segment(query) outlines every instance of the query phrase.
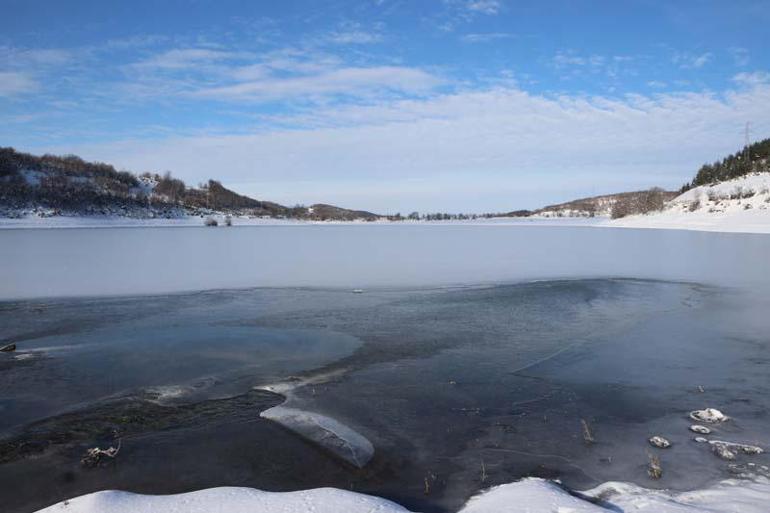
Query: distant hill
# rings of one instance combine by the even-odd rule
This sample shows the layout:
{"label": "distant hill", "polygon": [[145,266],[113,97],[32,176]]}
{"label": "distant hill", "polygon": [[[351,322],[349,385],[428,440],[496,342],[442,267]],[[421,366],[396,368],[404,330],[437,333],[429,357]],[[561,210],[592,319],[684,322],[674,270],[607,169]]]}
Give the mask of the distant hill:
{"label": "distant hill", "polygon": [[528,217],[532,216],[541,217],[592,217],[599,216],[608,217],[617,214],[625,205],[637,206],[642,209],[644,205],[656,203],[664,203],[674,198],[678,193],[655,188],[650,190],[626,192],[583,198],[557,204],[549,205],[533,211],[525,210],[518,210],[502,215],[506,217]]}
{"label": "distant hill", "polygon": [[219,181],[211,180],[196,187],[190,187],[169,173],[136,175],[130,172],[117,170],[110,164],[85,161],[76,156],[32,155],[18,152],[12,148],[0,148],[0,217],[18,217],[31,214],[46,216],[61,215],[98,215],[143,218],[159,217],[174,218],[188,215],[203,216],[213,213],[266,217],[317,220],[373,220],[381,217],[371,212],[351,210],[324,204],[290,207],[241,195],[223,186]]}

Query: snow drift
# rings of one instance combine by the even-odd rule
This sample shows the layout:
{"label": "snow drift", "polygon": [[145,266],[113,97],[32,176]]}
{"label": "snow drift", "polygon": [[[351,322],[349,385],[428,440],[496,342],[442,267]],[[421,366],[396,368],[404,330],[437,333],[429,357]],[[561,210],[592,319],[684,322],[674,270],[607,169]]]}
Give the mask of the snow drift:
{"label": "snow drift", "polygon": [[663,228],[726,232],[763,233],[770,233],[770,172],[752,174],[715,184],[695,187],[674,198],[663,211],[645,215],[635,215],[605,222],[603,225],[634,228]]}
{"label": "snow drift", "polygon": [[[707,489],[688,492],[675,492],[651,490],[625,483],[607,483],[580,494],[570,494],[555,483],[535,478],[529,478],[517,482],[495,487],[469,500],[459,513],[715,513],[766,513],[770,498],[770,481],[725,480]],[[295,492],[275,493],[246,488],[222,487],[176,495],[152,496],[116,491],[104,491],[86,495],[45,508],[38,513],[270,513],[410,513],[406,509],[388,500],[338,489],[326,488]]]}

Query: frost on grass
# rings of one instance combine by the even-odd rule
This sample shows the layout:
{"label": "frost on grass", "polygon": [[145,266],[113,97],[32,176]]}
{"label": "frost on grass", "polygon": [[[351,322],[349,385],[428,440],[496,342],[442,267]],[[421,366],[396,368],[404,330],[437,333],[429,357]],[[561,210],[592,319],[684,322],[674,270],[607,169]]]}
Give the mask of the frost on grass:
{"label": "frost on grass", "polygon": [[317,444],[347,462],[359,468],[363,467],[370,461],[374,454],[374,447],[368,439],[353,429],[330,417],[320,414],[283,406],[277,406],[261,412],[260,416],[278,423],[291,431],[308,440]]}

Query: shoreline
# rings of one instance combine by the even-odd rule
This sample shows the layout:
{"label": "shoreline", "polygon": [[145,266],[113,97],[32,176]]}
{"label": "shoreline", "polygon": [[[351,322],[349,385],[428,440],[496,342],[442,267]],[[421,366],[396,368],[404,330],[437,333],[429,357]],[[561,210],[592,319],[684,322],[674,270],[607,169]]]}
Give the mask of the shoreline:
{"label": "shoreline", "polygon": [[[234,218],[232,228],[249,227],[291,226],[484,226],[524,226],[609,228],[675,230],[718,233],[770,234],[770,216],[755,216],[742,222],[736,222],[732,217],[716,217],[693,220],[673,218],[664,214],[641,215],[612,220],[606,217],[564,217],[560,218],[544,217],[513,218],[499,217],[462,221],[390,221],[386,220],[370,221],[359,220],[351,221],[322,221],[270,218]],[[197,228],[205,227],[201,218],[193,217],[161,219],[144,219],[120,217],[71,216],[58,216],[46,218],[33,217],[19,218],[0,218],[0,231],[7,230],[95,229],[116,228]]]}

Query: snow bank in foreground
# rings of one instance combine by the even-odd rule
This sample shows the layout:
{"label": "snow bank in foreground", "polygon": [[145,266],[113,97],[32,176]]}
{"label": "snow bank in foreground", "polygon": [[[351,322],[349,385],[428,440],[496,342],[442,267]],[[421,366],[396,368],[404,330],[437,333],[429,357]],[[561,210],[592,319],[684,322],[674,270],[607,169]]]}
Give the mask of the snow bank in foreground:
{"label": "snow bank in foreground", "polygon": [[56,513],[60,512],[75,513],[312,513],[409,513],[406,509],[387,500],[337,489],[325,488],[305,491],[281,493],[265,492],[249,488],[224,487],[198,491],[184,494],[163,496],[149,496],[117,491],[104,491],[83,496],[43,509],[38,513]]}
{"label": "snow bank in foreground", "polygon": [[770,173],[757,173],[712,185],[695,187],[672,200],[663,211],[646,215],[638,215],[605,222],[601,225],[634,228],[663,228],[708,231],[758,233],[770,233]]}
{"label": "snow bank in foreground", "polygon": [[[727,480],[707,489],[689,492],[655,491],[624,483],[607,483],[583,493],[584,499],[571,495],[554,483],[540,479],[530,478],[493,488],[473,498],[461,509],[460,513],[699,513],[766,513],[770,502],[770,481]],[[282,493],[265,492],[253,489],[223,487],[170,496],[148,496],[116,491],[97,492],[41,509],[39,513],[257,513],[410,513],[405,508],[384,499],[331,488]]]}

